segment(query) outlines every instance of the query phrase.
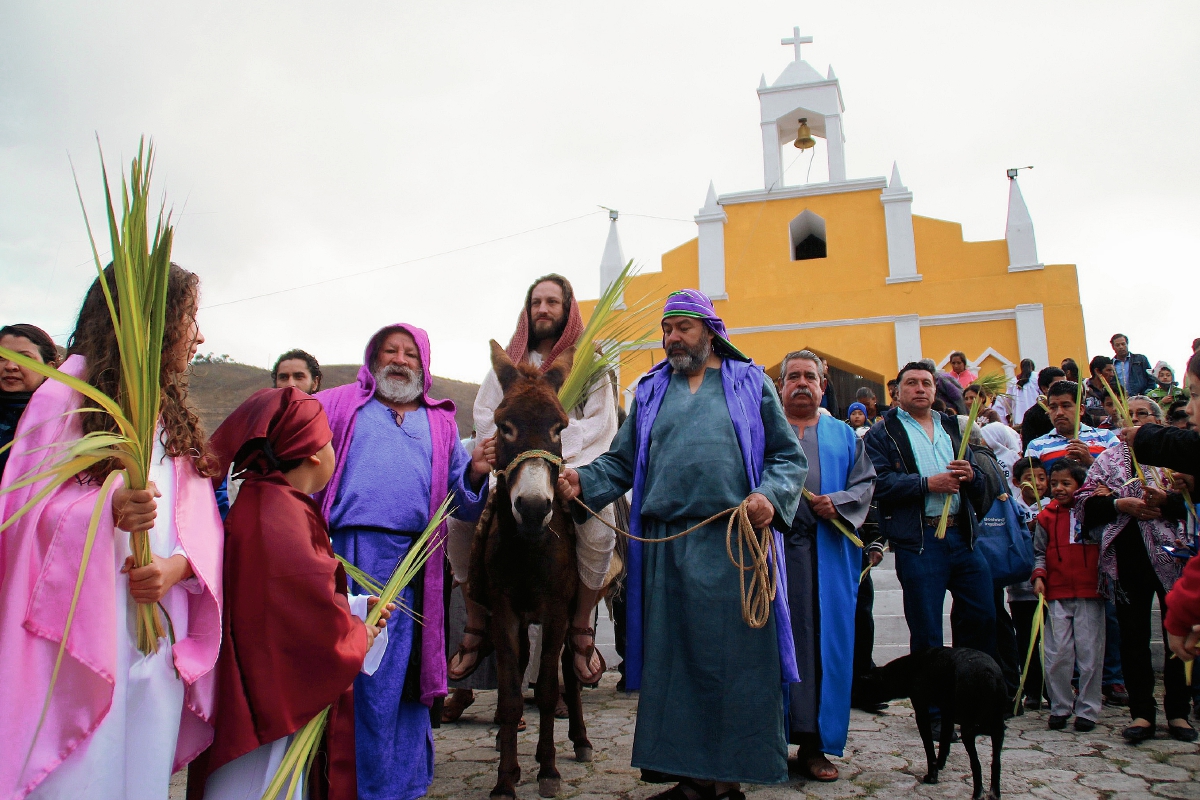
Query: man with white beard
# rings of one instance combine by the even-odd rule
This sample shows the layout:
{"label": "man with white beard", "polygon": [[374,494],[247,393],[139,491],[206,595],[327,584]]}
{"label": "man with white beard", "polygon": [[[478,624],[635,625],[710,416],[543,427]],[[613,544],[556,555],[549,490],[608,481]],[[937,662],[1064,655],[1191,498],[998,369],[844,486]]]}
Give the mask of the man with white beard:
{"label": "man with white beard", "polygon": [[[476,521],[486,501],[492,442],[485,439],[469,454],[459,440],[452,401],[430,399],[429,340],[424,330],[405,323],[382,328],[370,339],[356,383],[318,392],[331,426],[336,459],[333,477],[324,491],[315,497],[328,523],[334,551],[383,584],[449,492],[457,518]],[[440,546],[399,600],[421,617],[423,625],[416,625],[412,615],[395,613],[388,623],[389,648],[378,670],[372,676],[360,675],[354,684],[357,796],[363,800],[410,800],[424,795],[433,779],[434,752],[429,707],[446,692],[446,667],[442,596],[444,552]]]}

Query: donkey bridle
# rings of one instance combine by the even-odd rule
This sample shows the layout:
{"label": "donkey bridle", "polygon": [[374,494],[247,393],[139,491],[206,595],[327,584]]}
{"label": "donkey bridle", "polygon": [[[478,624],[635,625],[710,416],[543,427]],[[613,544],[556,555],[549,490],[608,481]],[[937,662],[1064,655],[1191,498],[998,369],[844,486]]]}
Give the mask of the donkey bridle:
{"label": "donkey bridle", "polygon": [[562,457],[548,451],[539,449],[530,449],[522,452],[515,456],[503,470],[496,470],[496,473],[503,476],[507,482],[511,473],[522,463],[527,460],[538,459],[544,460],[556,467],[561,467],[563,461]]}

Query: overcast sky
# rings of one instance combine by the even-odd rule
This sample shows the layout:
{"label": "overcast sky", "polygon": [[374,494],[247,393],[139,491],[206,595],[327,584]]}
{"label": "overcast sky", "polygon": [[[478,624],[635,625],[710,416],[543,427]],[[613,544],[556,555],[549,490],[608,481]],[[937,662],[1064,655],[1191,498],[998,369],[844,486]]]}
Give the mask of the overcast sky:
{"label": "overcast sky", "polygon": [[[1006,167],[1035,165],[1020,177],[1044,263],[1077,263],[1091,354],[1108,353],[1107,336],[1117,329],[1130,334],[1134,350],[1181,366],[1200,327],[1192,312],[1200,283],[1200,147],[1200,3],[1186,2],[831,3],[625,2],[279,2],[0,2],[0,321],[38,323],[63,343],[94,271],[67,156],[73,159],[91,216],[103,228],[97,133],[113,174],[125,170],[141,133],[155,137],[158,183],[179,217],[174,259],[202,276],[204,349],[267,367],[285,348],[304,347],[327,363],[357,361],[371,331],[401,319],[430,329],[435,373],[477,382],[487,369],[487,338],[508,342],[527,282],[548,270],[567,274],[582,297],[595,297],[608,216],[597,205],[618,208],[625,254],[657,270],[661,253],[695,236],[694,216],[712,179],[719,193],[763,188],[756,88],[761,73],[773,82],[793,54],[778,42],[796,25],[816,40],[803,55],[821,74],[832,64],[842,84],[848,177],[886,176],[896,160],[917,214],[962,222],[968,240],[1003,238],[1007,195]],[[255,299],[248,298],[367,270],[372,273]],[[807,158],[791,165],[788,183],[804,182]],[[817,153],[809,180],[825,180],[823,152]]]}

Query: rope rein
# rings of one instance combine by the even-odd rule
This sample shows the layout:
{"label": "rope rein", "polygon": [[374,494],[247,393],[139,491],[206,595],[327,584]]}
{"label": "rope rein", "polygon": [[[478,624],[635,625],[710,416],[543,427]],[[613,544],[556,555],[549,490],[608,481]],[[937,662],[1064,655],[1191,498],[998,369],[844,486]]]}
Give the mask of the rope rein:
{"label": "rope rein", "polygon": [[502,470],[495,470],[496,475],[502,475],[507,481],[511,473],[525,461],[535,459],[541,459],[546,461],[559,468],[563,463],[563,459],[559,456],[546,450],[534,449],[521,452],[511,460],[507,467]]}
{"label": "rope rein", "polygon": [[[727,516],[726,549],[729,560],[738,572],[742,618],[753,629],[763,629],[769,619],[771,605],[776,596],[775,544],[774,535],[769,526],[757,531],[750,521],[748,500],[742,501],[738,506],[724,510],[679,533],[659,539],[648,539],[633,535],[611,524],[576,497],[574,501],[589,514],[619,535],[643,543],[665,543],[691,534]],[[494,471],[507,481],[511,473],[524,462],[533,459],[542,459],[557,467],[562,465],[562,457],[548,451],[535,449],[521,452],[512,459],[504,469]],[[735,559],[733,545],[735,524],[737,529],[737,555]],[[748,586],[746,573],[750,573]]]}
{"label": "rope rein", "polygon": [[[633,535],[611,524],[576,497],[574,502],[617,534],[642,543],[664,543],[689,535],[722,518],[729,517],[726,532],[726,550],[731,564],[738,570],[741,600],[742,617],[749,627],[759,629],[767,625],[771,604],[776,597],[775,554],[774,535],[769,527],[757,531],[749,520],[748,501],[718,513],[682,532],[659,539],[648,539]],[[733,535],[735,523],[737,527],[737,558],[733,551]],[[748,587],[746,573],[751,573]]]}

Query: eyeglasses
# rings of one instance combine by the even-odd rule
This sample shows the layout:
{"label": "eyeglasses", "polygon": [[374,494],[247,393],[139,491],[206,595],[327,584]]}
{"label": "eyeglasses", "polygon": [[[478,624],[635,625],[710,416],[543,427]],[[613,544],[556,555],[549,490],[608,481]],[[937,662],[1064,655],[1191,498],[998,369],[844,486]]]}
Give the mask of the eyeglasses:
{"label": "eyeglasses", "polygon": [[1153,413],[1144,409],[1140,409],[1132,412],[1132,416],[1139,418],[1143,418],[1154,417]]}

